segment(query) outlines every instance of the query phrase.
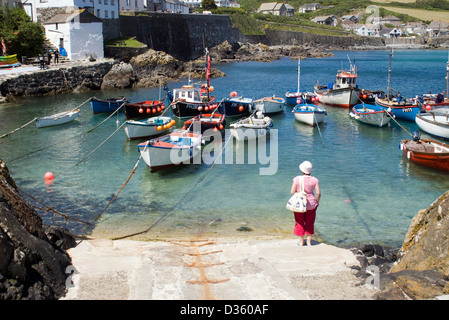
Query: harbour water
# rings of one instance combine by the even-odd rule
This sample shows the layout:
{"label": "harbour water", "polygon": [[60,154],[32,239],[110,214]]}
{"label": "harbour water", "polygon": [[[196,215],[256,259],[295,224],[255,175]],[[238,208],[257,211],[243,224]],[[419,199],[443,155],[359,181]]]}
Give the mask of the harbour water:
{"label": "harbour water", "polygon": [[[316,230],[322,240],[328,243],[343,246],[369,242],[398,247],[402,242],[411,220],[419,210],[426,208],[449,188],[449,174],[409,163],[399,149],[400,140],[410,138],[409,132],[419,129],[415,123],[403,121],[381,128],[359,123],[349,117],[349,110],[325,106],[328,114],[322,126],[313,128],[295,121],[291,106],[285,106],[283,112],[272,116],[274,130],[266,150],[239,145],[226,134],[220,144],[204,146],[204,158],[201,164],[186,165],[154,173],[141,160],[126,186],[120,190],[131,173],[139,157],[136,145],[144,140],[129,141],[122,127],[110,136],[125,119],[122,113],[112,117],[93,131],[87,132],[106,118],[106,114],[92,114],[89,104],[84,104],[79,119],[66,125],[37,129],[33,124],[0,140],[0,158],[6,162],[19,188],[44,204],[70,216],[91,222],[101,214],[93,229],[73,220],[66,220],[51,212],[39,210],[45,223],[54,223],[68,227],[72,232],[107,237],[119,236],[150,229],[138,239],[157,239],[202,236],[257,237],[270,238],[293,237],[294,215],[285,209],[293,177],[299,173],[298,166],[304,159],[313,162],[313,174],[319,179],[322,197],[317,216]],[[212,65],[226,73],[226,77],[211,79],[218,102],[234,90],[242,97],[284,96],[285,92],[297,88],[297,61],[285,58],[272,62],[246,62]],[[312,91],[314,83],[326,84],[333,81],[338,70],[349,68],[349,59],[358,66],[358,85],[368,90],[386,90],[388,71],[388,51],[359,51],[355,52],[336,52],[334,57],[301,61],[301,89]],[[396,50],[393,57],[391,87],[409,98],[417,94],[445,90],[447,50]],[[125,95],[135,102],[157,98],[161,94],[159,88],[108,91],[29,98],[0,106],[0,136],[37,117],[74,108],[93,95],[104,98]],[[44,175],[49,170],[56,176],[52,184],[45,183]],[[207,158],[212,152],[223,160],[213,163]],[[169,85],[170,89],[186,84],[187,78]],[[235,157],[239,154],[247,154],[242,164]],[[255,155],[256,163],[252,164],[248,154]],[[29,199],[37,208],[44,206]],[[269,174],[260,174],[269,167]],[[120,191],[117,199],[109,202]],[[177,128],[183,124],[177,119]]]}

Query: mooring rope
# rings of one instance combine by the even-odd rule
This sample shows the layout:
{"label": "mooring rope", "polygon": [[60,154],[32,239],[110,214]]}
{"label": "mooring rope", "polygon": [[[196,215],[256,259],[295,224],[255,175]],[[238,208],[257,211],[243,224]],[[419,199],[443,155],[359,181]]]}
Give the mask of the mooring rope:
{"label": "mooring rope", "polygon": [[19,188],[18,189],[19,191],[36,202],[43,206],[44,206],[45,209],[38,208],[41,210],[46,211],[51,211],[57,214],[62,216],[66,219],[74,220],[75,221],[86,224],[91,225],[92,225],[92,223],[68,216],[67,214],[62,213],[55,209],[50,207],[47,205],[41,202],[26,192]]}
{"label": "mooring rope", "polygon": [[37,117],[35,118],[34,118],[25,124],[19,127],[8,133],[1,136],[0,135],[0,139],[5,137],[9,135],[18,131],[18,130],[22,129],[32,123],[36,121]]}
{"label": "mooring rope", "polygon": [[[34,118],[25,124],[15,129],[8,133],[1,136],[0,135],[0,139],[5,137],[22,129],[32,123],[38,119],[38,117],[36,117]],[[83,102],[83,103],[72,109],[72,111],[77,109],[84,105],[86,103],[92,99],[90,97],[89,99]]]}
{"label": "mooring rope", "polygon": [[[94,222],[98,220],[100,217],[106,210],[110,205],[117,197],[127,184],[128,183],[135,172],[138,165],[142,157],[142,154],[141,154],[138,159],[133,168],[130,174],[125,182],[119,190],[110,201],[104,209],[103,209],[101,213],[97,215],[97,216],[94,220]],[[145,146],[144,151],[146,150],[149,144],[149,141],[147,141],[147,143]]]}
{"label": "mooring rope", "polygon": [[78,165],[86,159],[96,151],[108,140],[120,129],[127,123],[125,122],[123,122],[117,129],[102,142],[94,149],[88,154],[76,163],[74,166],[76,166]]}
{"label": "mooring rope", "polygon": [[109,119],[115,114],[124,106],[126,102],[125,102],[119,107],[105,119],[94,127],[88,130],[86,133],[90,133],[91,132],[101,125]]}

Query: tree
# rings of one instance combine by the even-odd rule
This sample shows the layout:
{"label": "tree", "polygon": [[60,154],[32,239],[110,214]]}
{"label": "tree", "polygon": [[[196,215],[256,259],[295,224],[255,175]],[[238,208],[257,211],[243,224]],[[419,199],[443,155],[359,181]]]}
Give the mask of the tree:
{"label": "tree", "polygon": [[44,31],[41,25],[30,21],[30,17],[21,8],[0,7],[0,38],[4,39],[7,48],[7,52],[17,54],[19,58],[22,56],[34,56],[42,52],[44,40]]}
{"label": "tree", "polygon": [[217,5],[216,5],[214,0],[202,0],[201,5],[204,11],[205,10],[212,10],[217,8]]}

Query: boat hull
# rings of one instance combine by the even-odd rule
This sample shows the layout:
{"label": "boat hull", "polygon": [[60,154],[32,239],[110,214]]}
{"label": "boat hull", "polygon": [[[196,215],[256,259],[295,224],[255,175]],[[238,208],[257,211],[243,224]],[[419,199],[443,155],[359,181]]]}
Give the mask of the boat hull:
{"label": "boat hull", "polygon": [[186,102],[178,100],[172,104],[172,108],[174,116],[178,118],[191,118],[196,116],[203,112],[213,111],[218,106],[215,102],[215,97],[211,97],[208,102],[202,102],[198,103],[194,102]]}
{"label": "boat hull", "polygon": [[294,90],[290,91],[287,91],[285,95],[285,101],[287,105],[290,105],[295,106],[298,104],[298,100],[301,99],[303,100],[303,103],[312,104],[314,104],[315,100],[315,94],[311,92],[301,91],[298,94],[298,91]]}
{"label": "boat hull", "polygon": [[252,112],[252,111],[254,107],[254,100],[251,98],[234,97],[236,98],[230,98],[222,99],[224,100],[220,103],[223,107],[223,113],[227,116],[244,116]]}
{"label": "boat hull", "polygon": [[345,107],[347,108],[352,107],[358,103],[359,103],[359,96],[360,90],[356,88],[352,87],[335,89],[330,89],[326,86],[315,86],[315,93],[319,102],[325,104],[340,107]]}
{"label": "boat hull", "polygon": [[153,117],[143,120],[127,120],[124,129],[126,134],[130,140],[134,140],[158,135],[168,132],[170,129],[167,125],[173,120],[169,117]]}
{"label": "boat hull", "polygon": [[439,142],[428,139],[423,139],[417,142],[412,140],[402,140],[400,147],[406,157],[411,161],[417,164],[439,170],[445,171],[449,171],[449,145],[444,144]]}
{"label": "boat hull", "polygon": [[449,139],[449,121],[448,123],[449,117],[446,115],[440,115],[432,113],[421,113],[416,116],[416,122],[419,128],[424,131],[432,135],[443,138]]}
{"label": "boat hull", "polygon": [[269,117],[265,117],[261,119],[258,119],[251,117],[240,120],[238,122],[230,124],[230,132],[233,137],[239,141],[252,140],[268,135],[270,132],[270,127],[272,126],[272,122]]}
{"label": "boat hull", "polygon": [[163,101],[157,100],[147,100],[149,101],[144,101],[136,103],[126,103],[124,106],[124,110],[126,119],[138,119],[147,118],[151,116],[159,116],[164,112],[165,108]]}
{"label": "boat hull", "polygon": [[385,110],[386,110],[394,115],[396,119],[400,119],[410,121],[415,121],[415,117],[421,111],[421,107],[419,104],[403,103],[394,102],[383,99],[376,97],[375,100],[376,106],[380,107]]}
{"label": "boat hull", "polygon": [[301,122],[313,126],[323,122],[327,113],[324,108],[317,106],[304,104],[300,104],[295,106],[292,111],[294,115],[296,121]]}
{"label": "boat hull", "polygon": [[367,107],[363,105],[355,105],[350,113],[351,117],[363,123],[367,124],[381,127],[386,125],[390,122],[391,118],[385,109],[379,108]]}
{"label": "boat hull", "polygon": [[125,103],[129,103],[129,99],[121,97],[119,98],[104,99],[100,99],[93,97],[90,102],[91,107],[94,114],[101,113],[111,113],[115,111],[121,106]]}
{"label": "boat hull", "polygon": [[78,109],[76,110],[71,110],[52,115],[44,117],[38,118],[36,120],[36,127],[40,128],[45,127],[54,126],[64,124],[72,121],[76,119],[79,115],[80,110]]}
{"label": "boat hull", "polygon": [[184,127],[188,129],[193,132],[200,132],[203,134],[203,138],[208,138],[213,135],[218,131],[223,132],[225,128],[226,124],[225,115],[223,114],[217,114],[201,114],[188,120],[184,122]]}
{"label": "boat hull", "polygon": [[202,135],[185,131],[181,132],[176,131],[161,137],[147,141],[138,145],[138,149],[144,161],[149,167],[151,172],[155,172],[165,168],[182,164],[190,164],[192,158],[196,157],[201,152],[201,147]]}
{"label": "boat hull", "polygon": [[283,107],[286,101],[282,98],[276,97],[265,97],[254,101],[254,105],[256,109],[260,111],[264,114],[278,113],[283,111]]}

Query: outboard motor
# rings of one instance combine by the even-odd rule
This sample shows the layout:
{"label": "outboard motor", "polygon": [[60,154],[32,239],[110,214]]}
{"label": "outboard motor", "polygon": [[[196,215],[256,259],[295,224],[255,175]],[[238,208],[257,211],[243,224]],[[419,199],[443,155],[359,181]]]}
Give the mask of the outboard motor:
{"label": "outboard motor", "polygon": [[420,133],[419,131],[415,131],[412,133],[413,139],[413,141],[418,142],[419,142],[420,138]]}

